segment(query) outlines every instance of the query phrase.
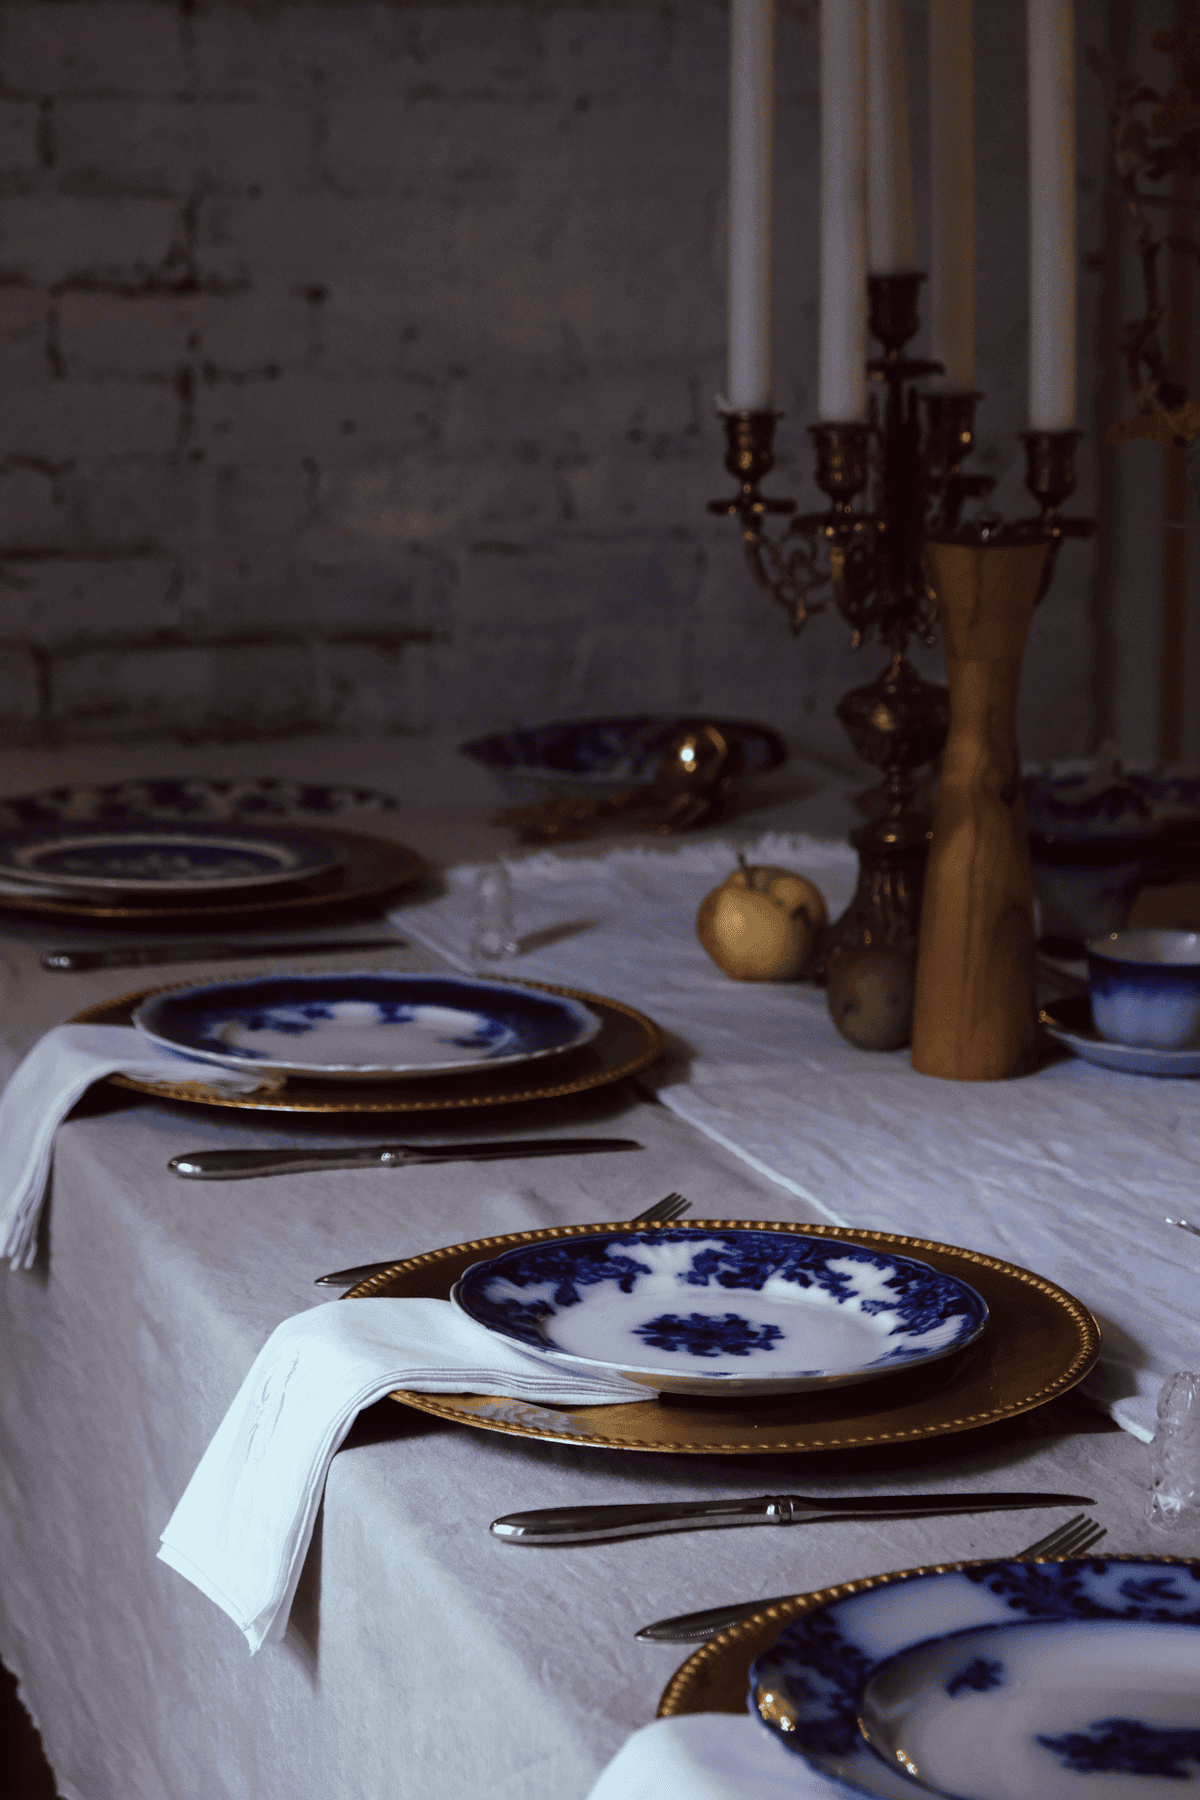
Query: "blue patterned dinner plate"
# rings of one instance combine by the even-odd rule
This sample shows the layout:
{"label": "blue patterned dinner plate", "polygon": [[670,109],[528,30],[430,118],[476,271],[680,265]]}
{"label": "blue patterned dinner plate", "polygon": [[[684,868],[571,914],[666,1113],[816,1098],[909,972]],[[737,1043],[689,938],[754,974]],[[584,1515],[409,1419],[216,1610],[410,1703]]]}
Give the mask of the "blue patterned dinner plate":
{"label": "blue patterned dinner plate", "polygon": [[802,1614],[751,1667],[749,1705],[769,1729],[840,1791],[899,1800],[923,1791],[964,1800],[1178,1800],[1183,1787],[1200,1788],[1200,1562],[1131,1558],[977,1564],[873,1584]]}
{"label": "blue patterned dinner plate", "polygon": [[66,897],[106,899],[118,894],[158,899],[170,894],[223,895],[311,881],[340,867],[347,860],[344,848],[319,831],[282,825],[190,824],[148,820],[124,824],[50,822],[0,836],[0,876]]}
{"label": "blue patterned dinner plate", "polygon": [[459,1309],[490,1330],[554,1361],[617,1375],[662,1392],[739,1396],[827,1389],[905,1370],[962,1349],[983,1331],[988,1309],[974,1288],[919,1261],[836,1240],[747,1229],[705,1231],[694,1227],[605,1234],[519,1247],[467,1269],[450,1296]]}
{"label": "blue patterned dinner plate", "polygon": [[586,1045],[600,1029],[601,1020],[579,1001],[536,989],[460,976],[356,972],[277,975],[171,990],[149,996],[133,1011],[134,1024],[169,1049],[228,1067],[296,1078],[385,1081],[476,1072],[549,1057]]}

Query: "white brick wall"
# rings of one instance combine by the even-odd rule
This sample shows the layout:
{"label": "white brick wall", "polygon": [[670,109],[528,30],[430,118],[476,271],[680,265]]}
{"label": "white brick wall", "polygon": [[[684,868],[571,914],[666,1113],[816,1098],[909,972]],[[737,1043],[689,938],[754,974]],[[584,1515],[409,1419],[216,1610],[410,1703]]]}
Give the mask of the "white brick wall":
{"label": "white brick wall", "polygon": [[[726,9],[718,0],[413,4],[413,0],[5,0],[0,9],[0,742],[168,733],[230,736],[333,729],[460,734],[561,713],[695,705],[759,715],[840,753],[833,700],[880,659],[850,657],[841,626],[822,620],[799,645],[743,572],[734,528],[706,516],[705,501],[729,490],[711,399],[722,384]],[[981,197],[990,274],[982,321],[985,456],[1006,479],[1005,505],[1027,511],[1016,474],[1024,388],[1023,0],[981,6]],[[774,489],[813,505],[805,432],[815,385],[815,4],[780,0],[778,394],[787,417]],[[1051,656],[1031,659],[1028,687],[1038,753],[1079,749],[1088,737],[1088,551],[1064,555]],[[924,9],[911,3],[915,48]]]}

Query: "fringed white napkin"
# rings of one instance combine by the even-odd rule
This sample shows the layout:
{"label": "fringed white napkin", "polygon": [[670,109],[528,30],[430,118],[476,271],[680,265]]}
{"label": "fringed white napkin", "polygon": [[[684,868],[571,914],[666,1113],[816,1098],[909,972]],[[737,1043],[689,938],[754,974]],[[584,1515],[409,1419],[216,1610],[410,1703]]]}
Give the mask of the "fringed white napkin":
{"label": "fringed white napkin", "polygon": [[779,1742],[754,1718],[712,1713],[660,1719],[634,1734],[603,1772],[588,1800],[832,1800],[847,1793],[842,1784],[827,1780]]}
{"label": "fringed white napkin", "polygon": [[54,1028],[39,1041],[13,1073],[0,1098],[0,1252],[14,1268],[30,1267],[35,1257],[37,1227],[50,1170],[54,1138],[58,1126],[89,1087],[109,1074],[122,1073],[164,1083],[199,1080],[245,1092],[262,1085],[262,1076],[246,1076],[162,1049],[132,1026],[65,1025]]}
{"label": "fringed white napkin", "polygon": [[441,1300],[368,1298],[326,1305],[285,1320],[267,1340],[209,1445],[162,1536],[159,1556],[223,1609],[245,1634],[253,1654],[267,1638],[282,1636],[333,1456],[360,1410],[395,1389],[501,1395],[548,1406],[627,1403],[649,1392],[628,1383],[559,1370],[485,1330]]}

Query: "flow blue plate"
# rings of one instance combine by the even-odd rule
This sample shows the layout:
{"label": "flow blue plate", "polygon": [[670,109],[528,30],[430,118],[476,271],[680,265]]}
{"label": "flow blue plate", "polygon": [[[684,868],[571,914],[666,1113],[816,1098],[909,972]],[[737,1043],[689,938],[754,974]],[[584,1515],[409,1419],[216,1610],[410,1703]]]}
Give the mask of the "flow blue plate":
{"label": "flow blue plate", "polygon": [[203,776],[147,777],[105,784],[66,784],[0,800],[0,832],[7,834],[50,823],[97,824],[116,828],[150,822],[212,823],[233,820],[284,820],[299,812],[331,818],[358,811],[395,810],[395,800],[384,792],[360,785],[302,782],[273,777],[220,778]]}
{"label": "flow blue plate", "polygon": [[121,825],[48,823],[0,838],[0,876],[71,897],[107,898],[119,894],[156,899],[168,894],[217,895],[308,881],[331,872],[345,862],[345,850],[321,832],[284,826],[223,824],[195,825],[148,821]]}
{"label": "flow blue plate", "polygon": [[794,1621],[751,1667],[749,1709],[788,1747],[844,1792],[904,1800],[924,1791],[962,1800],[1169,1800],[1200,1788],[1200,1562],[1131,1558],[989,1563],[883,1583],[810,1611]]}
{"label": "flow blue plate", "polygon": [[600,1019],[576,1000],[517,985],[455,976],[360,972],[277,975],[169,991],[145,998],[133,1013],[135,1025],[167,1048],[230,1068],[319,1080],[394,1080],[472,1072],[544,1058],[585,1045],[600,1030]]}
{"label": "flow blue plate", "polygon": [[450,1296],[459,1309],[486,1328],[557,1362],[620,1376],[662,1392],[745,1395],[821,1390],[894,1373],[961,1350],[983,1331],[988,1308],[974,1288],[921,1262],[837,1241],[754,1230],[659,1229],[521,1247],[467,1269]]}

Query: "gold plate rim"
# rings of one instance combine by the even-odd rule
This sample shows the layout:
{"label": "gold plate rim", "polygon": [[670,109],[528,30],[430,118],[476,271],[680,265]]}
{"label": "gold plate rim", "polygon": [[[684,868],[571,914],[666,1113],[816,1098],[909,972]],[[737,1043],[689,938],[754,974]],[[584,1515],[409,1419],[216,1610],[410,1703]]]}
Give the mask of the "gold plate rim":
{"label": "gold plate rim", "polygon": [[151,924],[183,924],[190,920],[231,921],[344,907],[409,886],[421,875],[425,865],[418,853],[396,840],[323,824],[318,827],[324,835],[347,848],[347,859],[341,870],[341,883],[286,897],[204,905],[191,901],[169,905],[110,906],[105,903],[0,893],[0,910],[81,921],[115,921]]}
{"label": "gold plate rim", "polygon": [[[768,1607],[724,1631],[696,1649],[675,1672],[660,1695],[656,1718],[715,1712],[742,1716],[746,1715],[750,1665],[772,1645],[786,1625],[811,1612],[856,1594],[928,1576],[984,1567],[999,1562],[1020,1560],[1001,1556],[945,1562],[861,1578],[806,1593]],[[1145,1562],[1200,1567],[1200,1558],[1167,1555],[1153,1556],[1131,1552],[1103,1556],[1103,1560],[1115,1562]],[[727,1691],[732,1688],[740,1694],[737,1703],[712,1692],[716,1684]],[[1047,1561],[1093,1560],[1062,1557],[1041,1559]]]}
{"label": "gold plate rim", "polygon": [[[299,1086],[285,1086],[240,1094],[194,1082],[156,1084],[130,1076],[116,1074],[106,1078],[114,1085],[157,1098],[232,1109],[308,1114],[419,1113],[474,1110],[561,1098],[612,1084],[645,1070],[666,1048],[663,1030],[645,1015],[622,1002],[566,987],[530,981],[520,985],[582,1002],[600,1011],[634,1023],[640,1042],[638,1049],[620,1062],[590,1070],[570,1081],[554,1081],[548,1072],[540,1081],[499,1092],[479,1088],[479,1080],[500,1081],[504,1078],[489,1074],[442,1078],[463,1091],[417,1092],[415,1083],[405,1089],[400,1085],[311,1084],[317,1093],[309,1098]],[[148,988],[91,1006],[74,1016],[70,1023],[128,1024],[134,1007],[150,996],[197,986],[194,981]],[[603,1053],[604,1031],[578,1051],[563,1052],[563,1058]]]}
{"label": "gold plate rim", "polygon": [[[555,1429],[553,1424],[490,1415],[487,1408],[514,1407],[516,1402],[471,1395],[427,1395],[398,1390],[388,1397],[442,1419],[482,1429],[588,1447],[695,1455],[776,1454],[857,1448],[914,1441],[994,1424],[1047,1403],[1083,1381],[1099,1355],[1100,1331],[1088,1309],[1065,1289],[1017,1265],[955,1246],[902,1234],[783,1221],[687,1219],[654,1228],[684,1232],[742,1229],[816,1236],[922,1257],[971,1283],[970,1271],[985,1271],[989,1281],[1036,1293],[1073,1327],[1074,1353],[1061,1359],[1056,1374],[987,1408],[956,1414],[953,1387],[938,1389],[929,1400],[908,1403],[906,1411],[933,1415],[904,1426],[839,1433],[837,1420],[831,1422],[834,1435],[820,1438],[794,1429],[786,1437],[765,1441],[745,1436],[746,1422],[757,1414],[768,1420],[780,1401],[742,1401],[726,1436],[700,1441],[654,1432],[653,1419],[675,1418],[700,1404],[693,1400],[674,1406],[664,1397],[614,1406],[567,1408],[584,1429]],[[385,1295],[406,1280],[418,1291],[445,1298],[463,1266],[513,1247],[604,1232],[645,1230],[645,1223],[629,1220],[598,1224],[552,1227],[470,1241],[397,1262],[348,1290],[347,1299]],[[981,1338],[961,1354],[959,1378],[996,1333],[992,1317]],[[884,1409],[874,1417],[884,1421],[899,1408]],[[998,1311],[989,1297],[990,1314]]]}

